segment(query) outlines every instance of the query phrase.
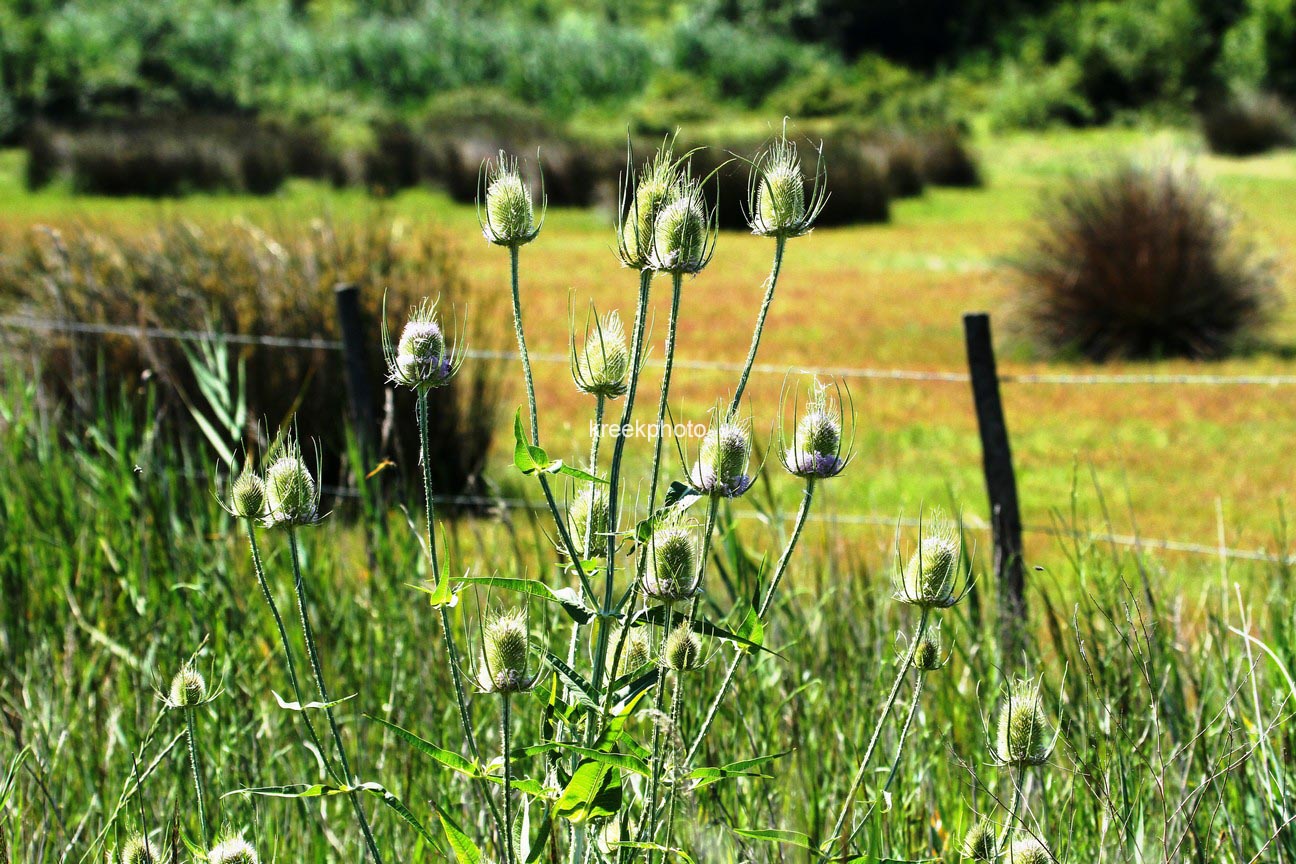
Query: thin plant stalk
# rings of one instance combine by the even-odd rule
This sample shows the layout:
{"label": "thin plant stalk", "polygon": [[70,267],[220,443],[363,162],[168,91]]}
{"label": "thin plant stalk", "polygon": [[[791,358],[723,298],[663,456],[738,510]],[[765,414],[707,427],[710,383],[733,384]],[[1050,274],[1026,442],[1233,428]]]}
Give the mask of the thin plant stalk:
{"label": "thin plant stalk", "polygon": [[202,780],[202,774],[198,755],[193,707],[184,707],[187,744],[195,791],[200,827],[200,837],[205,848],[210,836],[206,815],[204,786]]}
{"label": "thin plant stalk", "polygon": [[[327,718],[338,755],[338,760],[346,785],[351,785],[353,779],[345,747],[327,690],[318,651],[308,613],[308,602],[302,572],[295,526],[287,528],[294,576],[294,584],[304,637],[318,694]],[[382,856],[375,843],[358,791],[352,789],[349,795],[368,850],[375,864],[382,864]]]}
{"label": "thin plant stalk", "polygon": [[[793,532],[778,562],[772,579],[757,609],[757,615],[763,622],[775,593],[788,568],[793,553],[808,519],[815,490],[815,478],[811,477],[806,480],[805,492],[794,525]],[[739,652],[730,662],[721,685],[711,703],[702,725],[691,744],[684,761],[685,767],[691,763],[715,719],[733,681],[743,656]]]}
{"label": "thin plant stalk", "polygon": [[[589,465],[589,473],[597,477],[599,455],[605,411],[605,397],[601,394],[597,396],[594,431],[592,437]],[[593,517],[587,521],[585,535],[582,539],[582,549],[586,558],[592,555],[593,537]],[[596,495],[597,490],[596,484],[591,484],[591,496]]]}
{"label": "thin plant stalk", "polygon": [[[672,782],[668,791],[665,820],[666,833],[665,846],[670,849],[673,838],[674,814],[677,797],[675,793],[675,783]],[[676,671],[671,704],[671,719],[670,724],[672,729],[679,729],[681,709],[682,672]],[[666,853],[663,853],[663,862],[666,862]]]}
{"label": "thin plant stalk", "polygon": [[511,789],[512,777],[511,754],[511,693],[506,692],[502,694],[501,731],[503,756],[503,789],[505,832],[505,864],[511,864],[514,858],[512,799]]}
{"label": "thin plant stalk", "polygon": [[766,290],[754,330],[753,337],[740,378],[731,403],[731,412],[737,410],[755,362],[766,319],[772,302],[781,268],[787,237],[780,236],[776,238],[775,253],[770,273],[766,281]]}
{"label": "thin plant stalk", "polygon": [[923,609],[914,637],[906,651],[892,687],[884,704],[878,720],[862,760],[844,800],[830,837],[833,841],[841,837],[846,821],[849,816],[855,796],[863,784],[867,770],[881,737],[883,727],[894,706],[903,683],[912,665],[917,648],[925,632],[930,612],[930,609]]}
{"label": "thin plant stalk", "polygon": [[[435,538],[435,507],[430,462],[430,449],[428,431],[428,395],[426,390],[420,390],[416,403],[416,416],[419,428],[420,458],[424,491],[428,549],[432,576],[434,583],[440,578],[439,558]],[[471,711],[464,686],[459,653],[448,608],[441,606],[438,610],[443,633],[461,727],[470,754],[477,763],[481,762]],[[491,813],[502,838],[503,831],[500,814],[484,777],[478,777],[475,782]]]}
{"label": "thin plant stalk", "polygon": [[509,246],[513,312],[515,331],[523,368],[527,395],[532,445],[539,446],[538,416],[531,365],[525,338],[521,312],[519,277],[519,247]]}
{"label": "thin plant stalk", "polygon": [[679,312],[683,274],[676,273],[672,275],[672,301],[668,325],[664,356],[664,368],[657,413],[655,449],[652,463],[649,499],[649,513],[655,509],[659,483],[664,434],[664,424],[668,402],[677,337]]}
{"label": "thin plant stalk", "polygon": [[663,712],[665,697],[667,667],[660,665],[666,658],[666,644],[674,625],[674,605],[669,603],[666,607],[666,614],[658,652],[659,662],[659,672],[656,692],[654,696],[654,726],[650,752],[652,757],[652,771],[650,779],[648,803],[643,812],[639,833],[639,841],[643,842],[656,831],[652,823],[655,818],[658,802],[659,786],[664,766],[665,757],[662,751]]}
{"label": "thin plant stalk", "polygon": [[1011,864],[1011,847],[1007,844],[1017,820],[1019,811],[1022,805],[1025,780],[1025,765],[1017,767],[1011,776],[1014,785],[1013,794],[1010,810],[999,839],[999,849],[1009,849],[1009,860]]}
{"label": "thin plant stalk", "polygon": [[[247,517],[246,524],[254,568],[260,586],[277,628],[279,635],[287,672],[294,698],[299,706],[306,704],[300,685],[286,627],[268,583],[255,532],[255,524],[252,517]],[[310,740],[329,774],[338,784],[345,784],[346,780],[337,772],[332,759],[323,745],[308,712],[302,711],[301,715],[306,725]]]}
{"label": "thin plant stalk", "polygon": [[[898,773],[898,768],[904,752],[904,746],[917,712],[926,678],[926,673],[920,672],[914,686],[913,698],[902,727],[895,754],[886,780],[882,789],[883,794],[888,791]],[[874,804],[854,826],[848,839],[852,841],[861,829],[876,805]]]}

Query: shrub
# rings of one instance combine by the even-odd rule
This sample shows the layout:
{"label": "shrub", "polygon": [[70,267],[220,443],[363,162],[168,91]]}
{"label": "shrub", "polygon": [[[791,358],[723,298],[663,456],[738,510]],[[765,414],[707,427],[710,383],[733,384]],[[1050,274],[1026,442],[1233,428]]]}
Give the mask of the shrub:
{"label": "shrub", "polygon": [[898,132],[892,132],[873,138],[872,147],[886,176],[887,185],[894,198],[907,198],[921,196],[925,187],[925,178],[922,167],[923,154],[918,142],[912,136]]}
{"label": "shrub", "polygon": [[1127,164],[1101,176],[1073,180],[1049,205],[1032,245],[1017,267],[1025,282],[1025,312],[1039,341],[1055,351],[1075,352],[1089,359],[1221,356],[1265,322],[1276,298],[1271,268],[1236,232],[1233,219],[1191,172],[1166,164],[1149,167]]}
{"label": "shrub", "polygon": [[[35,317],[325,340],[338,338],[332,287],[341,281],[358,283],[375,339],[384,290],[393,325],[420,297],[439,294],[446,306],[465,302],[466,285],[441,233],[376,216],[363,222],[266,231],[243,223],[204,226],[174,221],[143,230],[117,226],[102,229],[81,224],[37,228],[23,235],[0,238],[0,310]],[[299,426],[318,436],[324,454],[344,453],[341,356],[322,349],[235,348],[247,362],[248,402],[253,416],[275,424],[294,412]],[[135,382],[147,370],[164,382],[171,399],[197,393],[181,345],[169,340],[116,336],[90,340],[34,333],[26,349],[39,358],[51,388],[76,403],[100,374],[107,381]],[[440,454],[434,468],[447,490],[463,491],[475,482],[488,449],[496,399],[494,366],[474,363],[449,391],[437,391],[432,412]],[[413,465],[417,439],[399,393],[387,452],[400,464]],[[473,326],[488,326],[495,318],[491,304],[474,302]],[[386,377],[381,351],[367,356],[371,381]]]}
{"label": "shrub", "polygon": [[1231,97],[1216,104],[1202,113],[1202,128],[1208,144],[1213,152],[1229,155],[1242,156],[1259,154],[1273,149],[1292,146],[1296,141],[1296,116],[1276,95],[1248,93]]}
{"label": "shrub", "polygon": [[923,176],[928,183],[935,186],[972,188],[981,186],[983,181],[977,159],[967,146],[959,132],[949,126],[925,134],[921,138],[921,160]]}

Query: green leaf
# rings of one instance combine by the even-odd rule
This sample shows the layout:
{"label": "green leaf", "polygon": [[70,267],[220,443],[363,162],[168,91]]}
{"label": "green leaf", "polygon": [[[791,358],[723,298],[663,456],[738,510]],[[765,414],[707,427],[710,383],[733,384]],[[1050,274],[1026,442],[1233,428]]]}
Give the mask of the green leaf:
{"label": "green leaf", "polygon": [[748,606],[744,619],[738,628],[737,633],[739,637],[748,640],[752,645],[762,646],[764,639],[764,628],[763,623],[753,606]]}
{"label": "green leaf", "polygon": [[436,839],[426,827],[420,822],[403,802],[380,784],[370,782],[361,784],[355,788],[376,795],[404,821],[412,827],[429,843],[435,845]]}
{"label": "green leaf", "polygon": [[481,858],[481,851],[446,810],[434,801],[430,803],[438,815],[445,836],[453,851],[458,864],[480,864]]}
{"label": "green leaf", "polygon": [[585,482],[604,484],[610,482],[587,472],[564,464],[563,460],[550,460],[547,453],[544,449],[529,442],[522,419],[522,413],[520,407],[515,416],[514,433],[515,437],[514,456],[514,464],[525,476],[532,476],[542,471],[549,474],[566,476]]}
{"label": "green leaf", "polygon": [[692,787],[696,790],[724,780],[740,778],[756,778],[769,779],[769,775],[761,773],[755,769],[784,757],[792,751],[785,751],[781,753],[763,756],[731,763],[721,767],[704,767],[695,769],[688,774],[688,779],[696,781]]}
{"label": "green leaf", "polygon": [[698,491],[678,481],[673,481],[664,498],[663,503],[651,516],[636,525],[635,538],[637,543],[646,545],[658,526],[676,511],[682,512],[704,497],[704,493]]}
{"label": "green leaf", "polygon": [[521,415],[521,408],[519,408],[515,416],[515,435],[514,464],[523,474],[529,476],[535,473],[540,467],[532,456],[531,447],[527,439]]}
{"label": "green leaf", "polygon": [[222,798],[240,794],[268,797],[291,798],[306,798],[323,797],[346,794],[351,791],[349,787],[341,787],[328,784],[286,784],[288,785],[244,788],[236,789],[224,794]]}
{"label": "green leaf", "polygon": [[623,793],[619,769],[587,759],[580,763],[554,808],[554,814],[577,824],[582,824],[592,819],[609,818],[619,812],[623,801]]}
{"label": "green leaf", "polygon": [[429,756],[447,768],[472,778],[482,777],[482,772],[476,764],[459,754],[440,747],[397,725],[377,716],[365,714],[367,718],[387,727],[417,750]]}
{"label": "green leaf", "polygon": [[734,828],[734,833],[744,838],[767,842],[793,845],[806,850],[816,851],[808,836],[801,832],[773,829],[761,829],[755,830]]}
{"label": "green leaf", "polygon": [[[690,621],[691,630],[699,634],[733,643],[746,648],[762,651],[775,656],[781,656],[757,643],[736,634],[705,620],[701,618]],[[639,611],[631,622],[631,626],[641,622],[647,622],[660,626],[664,626],[666,617],[666,608],[662,605]]]}
{"label": "green leaf", "polygon": [[[617,848],[641,849],[663,853],[663,860],[669,860],[672,856],[690,864],[694,864],[694,860],[686,853],[680,849],[664,846],[656,843],[642,842],[631,842],[627,841],[610,844]],[[652,856],[645,856],[650,860]]]}
{"label": "green leaf", "polygon": [[546,649],[545,654],[546,660],[560,677],[577,695],[582,702],[595,709],[599,709],[598,695],[593,689],[592,685],[585,681],[583,677],[563,660]]}
{"label": "green leaf", "polygon": [[525,594],[560,605],[572,620],[583,625],[593,619],[593,613],[584,603],[577,592],[570,588],[565,588],[555,591],[540,581],[514,577],[473,577],[465,576],[455,581],[461,584],[483,585],[490,587],[497,587],[518,593]]}
{"label": "green leaf", "polygon": [[355,697],[356,693],[342,698],[325,703],[319,701],[309,702],[304,705],[295,701],[290,702],[285,700],[276,692],[272,689],[272,694],[282,710],[301,712],[308,710],[314,710],[332,707],[343,703]]}

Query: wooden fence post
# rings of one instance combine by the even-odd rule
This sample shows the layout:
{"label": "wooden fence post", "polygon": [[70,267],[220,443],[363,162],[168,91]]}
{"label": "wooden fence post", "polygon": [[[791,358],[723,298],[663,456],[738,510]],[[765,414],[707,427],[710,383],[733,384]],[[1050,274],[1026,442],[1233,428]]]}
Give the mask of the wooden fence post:
{"label": "wooden fence post", "polygon": [[987,313],[966,313],[963,318],[968,365],[983,454],[983,466],[989,500],[994,548],[994,565],[998,588],[999,616],[999,638],[1004,668],[1014,665],[1015,656],[1022,647],[1027,613],[1024,592],[1025,575],[1022,557],[1022,527],[1015,476],[1008,433],[1002,405],[989,317]]}
{"label": "wooden fence post", "polygon": [[359,287],[353,283],[338,283],[335,287],[335,299],[344,358],[345,376],[350,408],[350,418],[366,465],[376,455],[375,438],[376,429],[373,399],[366,360],[367,342],[361,309]]}

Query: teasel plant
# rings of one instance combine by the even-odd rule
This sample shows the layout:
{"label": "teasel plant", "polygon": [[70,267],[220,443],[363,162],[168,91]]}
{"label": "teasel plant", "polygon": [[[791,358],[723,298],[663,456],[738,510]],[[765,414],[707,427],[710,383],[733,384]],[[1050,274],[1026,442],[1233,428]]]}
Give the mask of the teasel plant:
{"label": "teasel plant", "polygon": [[[935,615],[961,602],[973,586],[968,567],[969,556],[964,554],[962,528],[939,513],[930,519],[919,519],[917,548],[907,562],[902,560],[897,539],[893,597],[897,602],[918,609],[919,618],[912,635],[903,651],[893,684],[884,700],[872,733],[837,816],[833,828],[821,850],[824,857],[845,856],[861,822],[847,830],[847,825],[890,716],[896,705],[902,688],[911,670],[918,669],[919,682],[931,670],[923,668],[919,662],[940,654],[939,643],[934,644],[929,630],[936,625]],[[912,718],[906,722],[897,750],[901,750]],[[921,691],[915,693],[915,704]]]}
{"label": "teasel plant", "polygon": [[203,707],[212,703],[220,696],[220,690],[209,692],[207,680],[197,668],[196,655],[187,660],[173,677],[166,692],[161,698],[167,709],[180,712],[184,716],[186,742],[191,775],[194,787],[194,800],[199,822],[201,843],[205,846],[210,838],[210,833],[206,805],[206,793],[197,735],[196,713]]}
{"label": "teasel plant", "polygon": [[1048,764],[1060,735],[1060,728],[1054,728],[1046,713],[1041,693],[1042,679],[1015,679],[1007,686],[994,734],[986,727],[985,734],[990,741],[994,763],[1004,769],[1011,785],[1008,813],[998,838],[998,846],[1002,859],[1017,864],[1052,864],[1054,858],[1041,839],[1029,830],[1021,812],[1025,803],[1030,770]]}

